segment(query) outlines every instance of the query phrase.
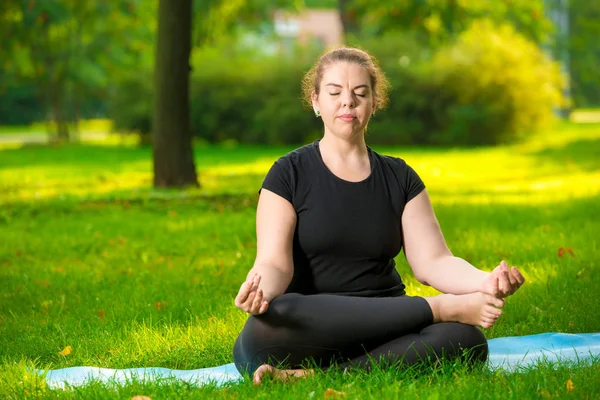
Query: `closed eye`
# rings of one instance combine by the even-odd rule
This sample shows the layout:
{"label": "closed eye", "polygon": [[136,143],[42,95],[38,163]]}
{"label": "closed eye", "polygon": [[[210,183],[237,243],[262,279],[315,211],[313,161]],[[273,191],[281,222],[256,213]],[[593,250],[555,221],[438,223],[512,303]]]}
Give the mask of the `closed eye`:
{"label": "closed eye", "polygon": [[[357,96],[362,97],[366,97],[366,94],[356,94]],[[331,96],[335,96],[341,94],[339,93],[330,93]]]}

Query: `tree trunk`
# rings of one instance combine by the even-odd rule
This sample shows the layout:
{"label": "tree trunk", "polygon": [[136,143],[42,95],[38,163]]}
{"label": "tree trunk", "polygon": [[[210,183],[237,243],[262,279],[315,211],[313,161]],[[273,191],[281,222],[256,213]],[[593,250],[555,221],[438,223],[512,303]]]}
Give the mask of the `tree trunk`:
{"label": "tree trunk", "polygon": [[64,106],[63,99],[61,95],[62,89],[62,84],[57,84],[51,96],[52,105],[51,103],[53,118],[55,123],[56,129],[56,141],[61,142],[69,142],[70,137],[68,124],[68,120],[65,115],[64,110]]}
{"label": "tree trunk", "polygon": [[154,187],[171,187],[198,186],[198,182],[193,158],[192,141],[189,125],[189,60],[191,48],[191,22],[192,0],[159,0],[157,45],[155,75],[155,86],[156,90],[153,133]]}

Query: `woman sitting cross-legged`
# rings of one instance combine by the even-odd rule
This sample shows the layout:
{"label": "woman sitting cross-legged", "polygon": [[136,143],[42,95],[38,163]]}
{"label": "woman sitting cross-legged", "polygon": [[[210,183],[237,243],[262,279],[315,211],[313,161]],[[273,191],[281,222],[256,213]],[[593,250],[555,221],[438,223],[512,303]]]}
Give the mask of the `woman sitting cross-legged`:
{"label": "woman sitting cross-legged", "polygon": [[[280,157],[268,173],[261,188],[257,211],[257,257],[235,300],[235,305],[250,315],[234,346],[234,361],[239,371],[253,374],[254,383],[260,383],[267,374],[278,380],[310,374],[313,370],[301,368],[309,361],[321,368],[371,367],[373,362],[388,365],[399,362],[408,365],[439,358],[451,359],[466,356],[469,361],[486,360],[488,343],[478,327],[490,328],[500,316],[505,297],[515,292],[525,280],[515,267],[509,269],[504,260],[490,273],[479,270],[449,251],[435,216],[424,184],[415,171],[400,158],[380,155],[365,144],[365,131],[372,114],[386,105],[388,84],[374,60],[364,50],[341,48],[324,53],[302,82],[305,98],[324,125],[323,138]],[[409,297],[393,262],[402,248],[412,270],[419,281],[444,293],[434,297]]]}

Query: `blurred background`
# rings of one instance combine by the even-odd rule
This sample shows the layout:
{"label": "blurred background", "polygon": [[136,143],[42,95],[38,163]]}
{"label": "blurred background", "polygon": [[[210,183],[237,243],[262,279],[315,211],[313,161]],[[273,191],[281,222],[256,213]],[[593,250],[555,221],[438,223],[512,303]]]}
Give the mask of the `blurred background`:
{"label": "blurred background", "polygon": [[[377,114],[369,127],[368,140],[370,145],[491,145],[511,143],[543,129],[558,119],[594,122],[600,120],[600,71],[600,2],[587,0],[379,0],[222,0],[161,2],[152,0],[2,0],[0,11],[0,139],[6,143],[41,142],[65,142],[103,138],[113,133],[127,135],[141,145],[149,145],[158,134],[171,138],[190,135],[198,143],[300,145],[321,136],[322,125],[300,101],[300,80],[324,49],[343,45],[358,46],[375,55],[393,87],[389,108]],[[190,7],[170,16],[190,37],[188,94],[180,91],[189,107],[189,124],[162,134],[155,117],[166,109],[156,102],[157,84],[182,78],[156,71],[160,61],[173,58],[168,51],[182,43],[182,33],[169,28],[159,33],[159,21],[168,19],[175,3]],[[177,20],[190,13],[190,25]],[[162,34],[166,50],[158,48]]]}

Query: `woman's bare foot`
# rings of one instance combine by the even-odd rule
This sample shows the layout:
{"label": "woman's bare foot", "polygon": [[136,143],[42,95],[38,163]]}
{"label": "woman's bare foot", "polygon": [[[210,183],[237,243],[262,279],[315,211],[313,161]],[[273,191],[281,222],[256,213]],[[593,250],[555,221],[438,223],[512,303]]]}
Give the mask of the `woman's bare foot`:
{"label": "woman's bare foot", "polygon": [[262,364],[254,373],[253,378],[253,384],[260,385],[263,381],[266,376],[269,376],[273,379],[285,382],[288,381],[292,378],[299,378],[304,377],[313,373],[314,371],[311,369],[296,369],[282,370],[266,364]]}
{"label": "woman's bare foot", "polygon": [[425,298],[431,306],[434,317],[434,322],[459,322],[475,326],[480,326],[484,328],[491,328],[503,312],[496,307],[504,307],[504,300],[479,292],[475,293],[460,295],[445,294],[437,296]]}

